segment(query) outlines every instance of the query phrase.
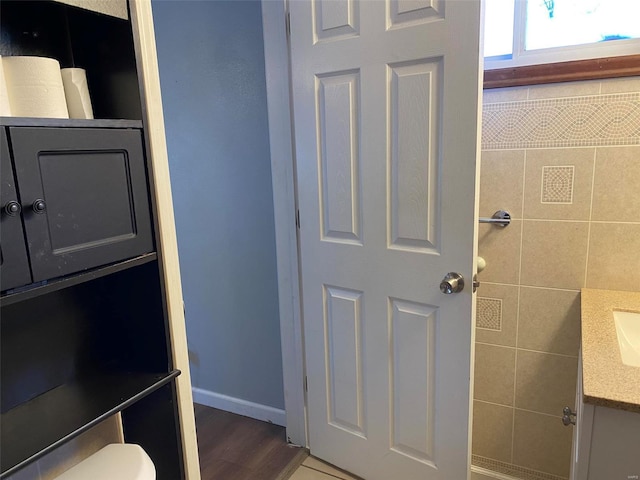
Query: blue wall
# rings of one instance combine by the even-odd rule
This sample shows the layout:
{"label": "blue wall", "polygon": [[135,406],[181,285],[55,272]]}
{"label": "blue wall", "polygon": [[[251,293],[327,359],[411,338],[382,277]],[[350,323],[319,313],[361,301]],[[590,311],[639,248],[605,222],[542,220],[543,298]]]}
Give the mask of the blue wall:
{"label": "blue wall", "polygon": [[193,385],[214,392],[278,408],[284,407],[278,304],[273,210],[261,12],[260,1],[181,1],[153,0],[153,8],[176,221]]}

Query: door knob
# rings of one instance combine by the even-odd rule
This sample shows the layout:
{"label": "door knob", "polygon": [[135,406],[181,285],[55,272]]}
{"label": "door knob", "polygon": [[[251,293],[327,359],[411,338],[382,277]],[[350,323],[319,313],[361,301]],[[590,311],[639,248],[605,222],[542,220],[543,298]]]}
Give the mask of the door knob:
{"label": "door knob", "polygon": [[7,215],[14,216],[18,215],[21,211],[21,206],[17,201],[13,200],[8,202],[4,205],[4,209]]}
{"label": "door knob", "polygon": [[453,272],[449,272],[444,278],[440,284],[440,289],[442,293],[447,294],[460,293],[464,288],[464,280],[463,276],[457,273]]}

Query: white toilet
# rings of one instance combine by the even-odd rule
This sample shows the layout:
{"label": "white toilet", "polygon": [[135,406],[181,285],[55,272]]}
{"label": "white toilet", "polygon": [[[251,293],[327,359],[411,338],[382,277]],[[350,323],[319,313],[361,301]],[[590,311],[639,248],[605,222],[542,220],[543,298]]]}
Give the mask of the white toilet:
{"label": "white toilet", "polygon": [[156,473],[154,464],[144,450],[137,444],[109,444],[56,478],[58,480],[156,480]]}

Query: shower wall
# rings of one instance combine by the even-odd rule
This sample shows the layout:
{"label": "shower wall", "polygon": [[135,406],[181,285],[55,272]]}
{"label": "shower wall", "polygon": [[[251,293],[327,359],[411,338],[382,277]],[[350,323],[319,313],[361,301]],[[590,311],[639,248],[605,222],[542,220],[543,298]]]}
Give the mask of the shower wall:
{"label": "shower wall", "polygon": [[580,332],[580,287],[640,291],[640,76],[631,78],[490,90],[484,92],[480,198],[480,216],[490,216],[499,209],[508,210],[514,221],[506,228],[482,224],[479,236],[479,254],[487,260],[487,268],[479,274],[477,316],[472,464],[518,478],[538,480],[557,480],[569,478],[572,430],[561,423],[562,409],[566,404],[574,409]]}

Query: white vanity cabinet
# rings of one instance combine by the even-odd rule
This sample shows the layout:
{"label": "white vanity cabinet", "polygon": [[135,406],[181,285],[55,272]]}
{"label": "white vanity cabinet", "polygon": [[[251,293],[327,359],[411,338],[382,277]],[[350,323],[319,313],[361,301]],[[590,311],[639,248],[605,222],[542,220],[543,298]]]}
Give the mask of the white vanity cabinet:
{"label": "white vanity cabinet", "polygon": [[573,466],[571,480],[635,480],[640,479],[640,413],[636,412],[584,403],[582,387],[582,363],[580,360],[576,403],[577,407],[576,425],[574,429]]}

